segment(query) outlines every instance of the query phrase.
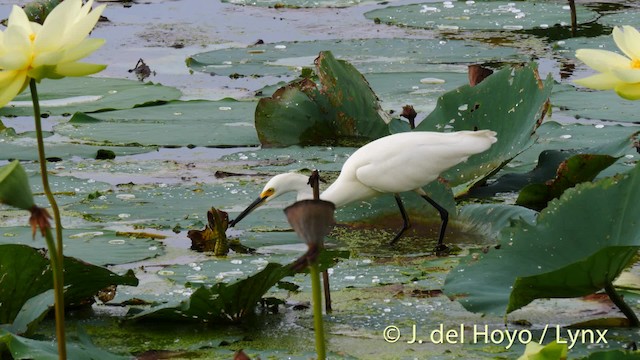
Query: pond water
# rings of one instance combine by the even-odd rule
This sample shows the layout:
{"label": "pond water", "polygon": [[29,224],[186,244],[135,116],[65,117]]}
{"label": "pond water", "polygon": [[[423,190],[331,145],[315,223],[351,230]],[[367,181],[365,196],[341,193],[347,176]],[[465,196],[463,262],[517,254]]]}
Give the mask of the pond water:
{"label": "pond water", "polygon": [[[443,23],[439,27],[417,16],[454,7],[463,11],[442,17],[462,23],[474,1],[423,1],[413,10],[411,1],[332,3],[287,2],[275,7],[267,2],[239,3],[203,0],[152,0],[125,2],[110,2],[92,36],[108,41],[86,61],[109,64],[107,69],[95,77],[133,80],[131,84],[106,83],[99,95],[74,94],[75,83],[63,83],[66,99],[89,96],[59,111],[49,102],[50,116],[44,120],[49,155],[59,161],[49,163],[53,187],[63,208],[63,224],[76,238],[69,236],[65,251],[122,273],[132,268],[140,281],[139,287],[120,286],[113,301],[70,313],[67,326],[73,335],[82,327],[96,345],[119,354],[141,354],[155,351],[172,358],[229,358],[240,348],[252,357],[305,359],[314,357],[312,312],[305,306],[310,299],[310,282],[304,274],[286,279],[301,288],[296,293],[275,287],[267,293],[284,301],[276,314],[265,310],[238,326],[191,323],[124,322],[130,305],[119,306],[132,299],[161,302],[186,300],[200,284],[229,283],[263,269],[268,262],[290,263],[305,250],[287,223],[281,210],[295,200],[293,196],[278,198],[226,233],[258,251],[252,255],[232,251],[226,258],[191,251],[187,231],[205,227],[207,211],[213,206],[235,216],[258,195],[267,179],[278,172],[317,168],[331,180],[354,148],[317,146],[307,148],[261,149],[254,127],[254,110],[259,96],[268,96],[279,86],[299,76],[301,66],[311,66],[319,45],[354,64],[381,98],[384,111],[397,111],[408,101],[415,103],[420,120],[436,107],[437,97],[466,83],[468,64],[483,63],[495,69],[507,64],[537,61],[541,78],[549,76],[556,81],[552,97],[553,111],[538,132],[540,138],[505,167],[498,175],[526,173],[535,167],[542,150],[596,148],[621,158],[597,178],[632,170],[639,154],[627,143],[638,128],[638,104],[622,101],[611,94],[576,91],[569,80],[591,73],[572,54],[581,47],[615,49],[609,35],[612,25],[639,25],[640,7],[634,1],[579,2],[579,38],[563,38],[568,26],[553,26],[558,10],[534,11],[526,7],[539,2],[496,3],[495,8],[513,15],[514,19],[534,18],[534,29],[502,25],[496,30],[480,23],[457,29]],[[490,340],[439,343],[427,337],[437,330],[455,329],[469,336],[477,330],[521,330],[540,340],[549,328],[566,337],[566,325],[622,315],[602,297],[538,300],[506,317],[469,312],[458,302],[449,300],[441,291],[447,275],[469,252],[495,244],[498,230],[510,219],[482,219],[478,212],[460,210],[470,202],[459,203],[445,240],[459,247],[459,251],[441,259],[431,254],[439,223],[436,212],[406,195],[412,213],[421,212],[411,233],[394,249],[385,245],[400,223],[392,197],[356,204],[337,213],[338,221],[356,223],[329,236],[329,246],[351,252],[330,269],[334,312],[325,316],[330,358],[395,359],[516,358],[525,350],[522,342]],[[0,166],[17,157],[26,167],[38,204],[45,205],[35,163],[33,127],[29,113],[0,114],[1,122],[16,134],[0,133]],[[0,243],[30,241],[26,214],[0,206]],[[575,345],[569,356],[579,357],[600,349],[619,349],[639,339],[637,330],[609,328],[608,343],[584,341]],[[626,299],[638,312],[637,266],[625,273]],[[109,103],[114,88],[144,102],[160,100],[175,108],[152,106],[134,109],[122,97]],[[143,87],[132,71],[141,58],[153,72],[146,80],[165,87]],[[267,63],[247,61],[247,46],[262,40]],[[513,204],[516,192],[492,194],[486,202]],[[47,318],[35,333],[42,338],[53,337],[53,321]],[[96,148],[110,148],[117,154],[115,160],[94,160]],[[0,0],[0,18],[7,18],[11,4],[27,2]],[[69,116],[76,111],[86,111],[97,123]],[[383,338],[388,329],[400,331],[399,342]],[[44,94],[56,94],[61,88],[42,83]],[[145,233],[147,238],[126,237],[115,232]],[[414,328],[425,342],[410,342]],[[360,221],[368,216],[376,219],[373,224]],[[564,10],[565,2],[550,2]],[[221,176],[221,171],[242,175]],[[118,257],[109,253],[119,246]],[[92,112],[109,108],[114,112]]]}

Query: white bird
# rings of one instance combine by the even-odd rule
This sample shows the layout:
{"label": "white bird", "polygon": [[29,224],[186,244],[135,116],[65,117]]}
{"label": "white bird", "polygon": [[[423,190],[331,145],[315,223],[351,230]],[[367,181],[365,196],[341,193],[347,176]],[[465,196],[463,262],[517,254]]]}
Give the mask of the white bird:
{"label": "white bird", "polygon": [[[442,220],[436,252],[447,250],[443,243],[444,235],[448,220],[448,212],[425,193],[422,187],[437,179],[442,172],[468,159],[469,156],[486,151],[497,141],[496,132],[489,130],[478,131],[462,131],[446,133],[417,131],[392,134],[373,141],[361,147],[346,160],[336,181],[320,195],[320,199],[332,202],[339,207],[355,201],[364,200],[385,193],[393,193],[403,219],[403,227],[389,244],[394,244],[410,226],[409,220],[399,193],[413,190],[439,211]],[[257,207],[279,196],[289,192],[297,192],[299,200],[312,198],[312,190],[308,183],[308,176],[296,173],[284,173],[275,176],[267,182],[259,197],[242,212],[229,224],[231,228]]]}

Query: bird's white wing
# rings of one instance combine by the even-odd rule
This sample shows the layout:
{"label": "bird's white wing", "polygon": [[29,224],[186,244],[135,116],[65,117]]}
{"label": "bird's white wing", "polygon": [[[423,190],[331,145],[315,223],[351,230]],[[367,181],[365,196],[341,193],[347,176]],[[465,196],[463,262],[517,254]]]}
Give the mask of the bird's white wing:
{"label": "bird's white wing", "polygon": [[364,146],[352,155],[357,179],[365,185],[381,192],[400,192],[409,191],[422,187],[436,179],[440,173],[467,159],[471,155],[487,150],[495,140],[495,132],[464,132],[451,133],[415,132],[391,135],[377,140]]}

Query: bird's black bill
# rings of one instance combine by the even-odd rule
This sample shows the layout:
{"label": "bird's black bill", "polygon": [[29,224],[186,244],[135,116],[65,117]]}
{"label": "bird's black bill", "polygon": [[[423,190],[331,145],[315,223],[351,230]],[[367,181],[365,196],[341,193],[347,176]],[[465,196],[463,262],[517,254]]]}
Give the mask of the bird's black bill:
{"label": "bird's black bill", "polygon": [[257,207],[261,205],[267,198],[268,197],[260,197],[255,200],[244,210],[233,220],[229,222],[229,227],[233,227]]}

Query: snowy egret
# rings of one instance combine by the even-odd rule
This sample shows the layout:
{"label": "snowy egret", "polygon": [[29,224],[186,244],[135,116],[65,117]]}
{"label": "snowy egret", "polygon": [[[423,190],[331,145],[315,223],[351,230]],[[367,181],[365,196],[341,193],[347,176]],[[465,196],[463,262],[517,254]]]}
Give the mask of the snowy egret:
{"label": "snowy egret", "polygon": [[[497,141],[496,132],[489,130],[463,131],[445,133],[420,131],[399,133],[386,136],[366,144],[355,152],[346,160],[336,181],[320,195],[320,199],[332,202],[339,207],[355,201],[364,200],[385,193],[393,193],[403,220],[403,227],[389,244],[394,244],[410,226],[409,220],[399,194],[400,192],[415,191],[439,212],[441,219],[441,225],[436,253],[445,250],[443,239],[448,220],[448,212],[423,191],[422,187],[437,179],[442,172],[468,159],[469,156],[486,151],[491,145]],[[259,197],[237,216],[228,226],[234,226],[257,207],[279,196],[289,192],[297,192],[297,200],[312,198],[312,191],[308,183],[308,177],[298,173],[283,173],[275,176],[267,182]]]}

